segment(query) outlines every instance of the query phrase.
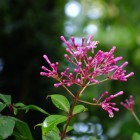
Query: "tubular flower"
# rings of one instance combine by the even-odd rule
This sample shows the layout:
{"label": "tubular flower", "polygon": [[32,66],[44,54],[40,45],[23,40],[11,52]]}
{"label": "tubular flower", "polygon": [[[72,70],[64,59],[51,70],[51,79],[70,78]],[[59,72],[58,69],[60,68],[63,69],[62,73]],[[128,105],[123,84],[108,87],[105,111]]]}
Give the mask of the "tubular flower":
{"label": "tubular flower", "polygon": [[[94,98],[93,100],[97,103],[99,103],[99,104],[102,108],[103,109],[108,112],[109,115],[109,117],[114,117],[114,114],[113,111],[119,111],[119,109],[118,108],[114,107],[117,104],[115,102],[110,102],[110,100],[114,99],[116,97],[123,94],[123,91],[121,91],[113,95],[111,95],[109,97],[106,98],[105,99],[104,101],[100,101],[102,98],[109,93],[107,91],[102,94],[98,101],[98,100]],[[101,102],[99,103],[99,101]]]}
{"label": "tubular flower", "polygon": [[121,102],[120,104],[126,108],[131,112],[133,111],[133,107],[135,103],[132,95],[128,98],[130,99],[126,99],[125,102]]}
{"label": "tubular flower", "polygon": [[49,69],[44,66],[42,66],[42,68],[44,71],[45,72],[40,72],[40,75],[50,77],[57,79],[58,78],[58,74],[57,69],[58,71],[58,65],[59,63],[58,62],[54,63],[51,63],[47,56],[48,55],[43,55],[43,57],[48,63],[52,69],[52,70]]}
{"label": "tubular flower", "polygon": [[[71,42],[67,41],[63,36],[60,37],[62,41],[66,44],[66,52],[67,52],[64,56],[70,63],[74,65],[74,67],[71,72],[70,68],[66,68],[63,72],[62,71],[59,77],[58,74],[58,70],[57,72],[58,66],[58,62],[52,64],[46,55],[44,55],[44,58],[47,62],[50,65],[51,69],[49,69],[44,66],[42,68],[44,72],[41,72],[41,75],[54,78],[59,81],[58,83],[54,84],[55,87],[64,86],[62,85],[71,86],[74,84],[81,86],[85,85],[88,86],[93,84],[97,84],[106,79],[107,80],[115,80],[126,81],[128,77],[132,76],[134,73],[132,72],[127,75],[125,70],[122,68],[128,64],[128,62],[126,62],[120,66],[116,65],[116,62],[122,60],[122,57],[118,57],[114,58],[114,52],[116,48],[116,47],[113,46],[111,50],[108,52],[104,52],[100,50],[94,55],[94,50],[99,42],[97,41],[92,41],[92,36],[91,34],[86,42],[84,37],[83,37],[80,44],[76,43],[74,37],[71,37]],[[98,77],[102,75],[105,75],[104,79],[98,78]]]}
{"label": "tubular flower", "polygon": [[110,79],[123,81],[127,81],[127,78],[134,75],[134,73],[132,72],[127,75],[125,75],[126,71],[126,70],[121,69],[126,66],[127,64],[128,66],[128,62],[124,62],[120,67],[116,68],[115,72],[110,76]]}

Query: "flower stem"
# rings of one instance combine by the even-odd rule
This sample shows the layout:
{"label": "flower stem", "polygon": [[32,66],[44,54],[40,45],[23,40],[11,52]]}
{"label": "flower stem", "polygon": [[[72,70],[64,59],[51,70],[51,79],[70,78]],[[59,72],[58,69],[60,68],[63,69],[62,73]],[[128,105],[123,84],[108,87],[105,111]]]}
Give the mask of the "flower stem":
{"label": "flower stem", "polygon": [[74,94],[64,85],[63,86],[73,98],[75,98]]}
{"label": "flower stem", "polygon": [[63,140],[65,137],[67,128],[73,116],[73,111],[76,104],[79,99],[80,94],[83,92],[86,87],[87,86],[83,86],[79,91],[75,97],[74,96],[74,101],[68,114],[68,118],[66,122],[66,124],[62,133],[61,134],[61,140]]}
{"label": "flower stem", "polygon": [[134,111],[131,111],[132,114],[140,126],[140,121],[138,117],[137,116]]}
{"label": "flower stem", "polygon": [[[99,81],[98,85],[99,84],[108,80],[110,79],[107,78],[105,79],[104,79],[100,81]],[[94,85],[98,83],[91,83],[89,84],[87,85],[89,86]]]}
{"label": "flower stem", "polygon": [[82,100],[77,100],[80,102],[94,106],[97,106],[101,104],[98,103],[93,103]]}

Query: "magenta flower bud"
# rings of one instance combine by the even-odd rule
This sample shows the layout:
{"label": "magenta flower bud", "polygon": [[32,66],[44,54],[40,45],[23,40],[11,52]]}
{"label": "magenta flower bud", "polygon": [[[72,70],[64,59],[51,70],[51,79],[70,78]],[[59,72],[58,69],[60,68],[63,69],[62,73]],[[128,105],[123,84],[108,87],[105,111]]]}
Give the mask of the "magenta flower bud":
{"label": "magenta flower bud", "polygon": [[116,62],[119,61],[123,59],[123,57],[117,57],[113,60]]}
{"label": "magenta flower bud", "polygon": [[129,73],[129,74],[124,77],[127,78],[134,75],[134,72],[133,72]]}
{"label": "magenta flower bud", "polygon": [[112,54],[113,54],[116,48],[117,47],[113,46],[109,53]]}
{"label": "magenta flower bud", "polygon": [[111,106],[115,106],[117,104],[114,102],[109,104],[113,105]]}
{"label": "magenta flower bud", "polygon": [[50,65],[51,63],[49,59],[48,59],[47,55],[43,55],[43,57]]}
{"label": "magenta flower bud", "polygon": [[74,72],[79,73],[80,73],[80,70],[78,69],[74,69]]}
{"label": "magenta flower bud", "polygon": [[92,39],[92,35],[90,35],[87,41],[87,44],[85,45],[89,45]]}
{"label": "magenta flower bud", "polygon": [[65,38],[63,37],[65,36],[60,36],[60,39],[67,44],[67,42]]}
{"label": "magenta flower bud", "polygon": [[69,77],[73,77],[73,74],[71,73],[70,72]]}
{"label": "magenta flower bud", "polygon": [[75,41],[75,39],[72,35],[71,39],[74,46],[76,46]]}
{"label": "magenta flower bud", "polygon": [[93,58],[91,57],[89,57],[88,60],[88,62],[91,62]]}
{"label": "magenta flower bud", "polygon": [[119,111],[119,108],[112,107],[113,110],[118,111]]}
{"label": "magenta flower bud", "polygon": [[119,109],[115,107],[113,107],[117,104],[114,102],[109,101],[111,100],[118,96],[123,94],[123,91],[121,91],[113,95],[111,95],[103,100],[104,101],[100,101],[108,94],[107,90],[106,92],[104,92],[98,100],[94,98],[93,100],[99,104],[102,108],[103,109],[108,112],[109,116],[110,117],[114,117],[114,115],[113,111],[119,111]]}
{"label": "magenta flower bud", "polygon": [[46,72],[40,72],[41,77],[42,76],[46,76]]}
{"label": "magenta flower bud", "polygon": [[69,87],[72,86],[72,83],[67,83],[68,88]]}
{"label": "magenta flower bud", "polygon": [[133,107],[135,103],[132,95],[128,98],[130,99],[126,99],[125,102],[124,102],[119,103],[131,112],[133,111]]}
{"label": "magenta flower bud", "polygon": [[111,109],[110,111],[109,109],[108,114],[109,112],[109,117],[112,118],[114,117],[114,114]]}
{"label": "magenta flower bud", "polygon": [[81,45],[83,48],[85,40],[85,39],[86,38],[82,37],[82,41]]}
{"label": "magenta flower bud", "polygon": [[63,84],[61,83],[55,83],[54,86],[55,87],[57,88]]}
{"label": "magenta flower bud", "polygon": [[119,67],[122,68],[128,65],[128,62],[125,62]]}
{"label": "magenta flower bud", "polygon": [[119,92],[112,96],[116,97],[123,94],[125,92],[121,91]]}
{"label": "magenta flower bud", "polygon": [[73,60],[66,54],[64,55],[67,60],[71,63],[73,63]]}
{"label": "magenta flower bud", "polygon": [[79,83],[82,81],[78,78],[77,80],[76,78],[76,82]]}
{"label": "magenta flower bud", "polygon": [[82,66],[82,62],[78,62],[78,64],[77,62],[78,66],[82,67],[80,66]]}
{"label": "magenta flower bud", "polygon": [[51,71],[45,67],[45,66],[42,66],[42,69],[45,71]]}
{"label": "magenta flower bud", "polygon": [[98,80],[91,78],[90,79],[89,78],[90,82],[98,84],[100,82]]}

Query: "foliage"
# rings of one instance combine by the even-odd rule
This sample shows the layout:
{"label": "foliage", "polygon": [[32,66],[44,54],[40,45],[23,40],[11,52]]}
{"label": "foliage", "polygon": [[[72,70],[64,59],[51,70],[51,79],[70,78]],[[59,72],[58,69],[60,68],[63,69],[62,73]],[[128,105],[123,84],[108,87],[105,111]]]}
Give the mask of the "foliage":
{"label": "foliage", "polygon": [[[32,135],[29,127],[27,123],[20,120],[14,117],[10,116],[6,116],[1,114],[0,119],[0,137],[1,139],[5,139],[10,136],[13,135],[18,140],[33,140],[33,136]],[[10,95],[0,94],[0,102],[1,108],[0,112],[4,113],[3,112],[3,110],[7,108],[8,108],[9,114],[12,113],[14,113],[16,116],[19,110],[25,110],[27,112],[29,110],[35,110],[45,114],[48,115],[50,114],[48,113],[39,107],[35,105],[29,105],[27,106],[22,103],[11,104],[11,97]]]}
{"label": "foliage", "polygon": [[[61,43],[58,38],[59,35],[65,34],[68,38],[73,35],[78,36],[93,34],[95,39],[100,40],[100,48],[103,50],[108,50],[112,45],[116,45],[117,49],[115,53],[123,56],[124,60],[128,60],[129,64],[126,69],[129,71],[134,71],[135,74],[131,80],[128,80],[127,84],[112,81],[105,84],[98,85],[93,88],[89,87],[81,97],[81,99],[88,100],[92,100],[93,93],[101,93],[107,88],[111,92],[116,92],[122,88],[125,94],[117,100],[118,102],[125,99],[128,95],[133,94],[135,101],[135,111],[140,115],[139,106],[139,93],[140,89],[139,82],[140,72],[139,74],[140,47],[139,49],[140,41],[139,32],[140,28],[139,23],[140,19],[139,12],[140,14],[139,1],[137,0],[130,1],[110,0],[105,1],[101,0],[83,0],[75,1],[80,4],[81,8],[80,14],[76,17],[65,17],[64,12],[65,4],[67,4],[68,0],[57,0],[49,1],[51,0],[29,1],[1,0],[0,3],[1,28],[0,33],[0,92],[12,95],[13,102],[23,102],[24,104],[35,104],[40,107],[47,109],[49,113],[57,114],[59,112],[54,105],[52,107],[50,100],[46,103],[44,98],[50,94],[64,93],[62,88],[56,89],[52,87],[53,83],[53,80],[51,81],[46,78],[40,78],[39,74],[41,65],[45,62],[40,59],[43,53],[46,53],[52,61],[58,60],[62,64],[59,70],[60,70],[65,66],[69,66],[61,56],[62,56],[64,48],[60,47]],[[136,131],[139,133],[139,128],[131,116],[121,108],[118,114],[115,115],[118,116],[110,120],[110,118],[105,118],[105,112],[99,111],[97,107],[93,110],[93,106],[84,106],[89,110],[85,114],[83,122],[89,120],[95,123],[102,123],[104,130],[104,134],[109,138],[114,140],[119,139],[131,139],[132,134]],[[15,108],[14,110],[20,119],[27,121],[29,125],[32,129],[34,125],[38,123],[44,119],[44,115],[40,115],[40,113],[36,113],[36,117],[34,117],[34,113],[25,114]],[[4,110],[3,114],[6,115],[5,110],[6,104],[0,103],[0,110]],[[40,130],[36,129],[35,132],[35,138],[39,139]],[[83,117],[77,113],[77,119],[72,120],[72,123],[76,122]],[[68,98],[71,106],[71,98],[68,94]],[[100,94],[97,94],[95,98],[99,98]],[[88,31],[88,27],[94,27]],[[74,91],[76,91],[75,87],[72,87]],[[98,112],[99,116],[95,116]],[[30,130],[32,131],[34,134],[34,130]]]}
{"label": "foliage", "polygon": [[[59,109],[67,113],[65,115],[53,114],[51,115],[39,107],[35,105],[25,105],[19,102],[20,103],[11,104],[11,95],[6,95],[0,94],[0,98],[1,100],[0,105],[1,112],[7,107],[12,114],[13,112],[16,116],[19,110],[25,110],[27,114],[28,110],[36,110],[49,116],[41,123],[36,126],[41,126],[42,130],[42,140],[50,139],[59,140],[59,139],[63,140],[67,139],[66,134],[71,130],[70,123],[73,117],[79,113],[87,110],[84,105],[77,105],[78,102],[93,106],[99,106],[108,113],[110,118],[114,117],[114,112],[120,110],[116,106],[115,102],[111,100],[123,94],[123,91],[119,91],[118,93],[109,95],[108,97],[104,97],[110,94],[106,91],[102,93],[99,99],[93,97],[93,102],[86,101],[79,98],[87,87],[100,84],[106,81],[113,80],[117,81],[126,82],[128,78],[134,75],[133,71],[126,75],[126,70],[123,68],[128,65],[128,62],[124,62],[120,67],[117,63],[118,61],[122,60],[122,57],[114,57],[114,52],[117,47],[113,47],[109,52],[105,52],[100,50],[95,54],[94,48],[97,48],[98,41],[92,41],[92,36],[91,34],[86,42],[84,36],[81,41],[81,44],[77,44],[74,37],[71,37],[72,44],[63,37],[65,36],[61,36],[61,40],[67,45],[65,57],[71,64],[76,65],[70,70],[69,66],[63,71],[59,74],[58,70],[59,62],[53,63],[49,60],[48,55],[43,55],[44,58],[49,65],[51,67],[49,68],[42,66],[42,72],[40,72],[40,75],[50,77],[58,81],[54,85],[55,89],[61,86],[72,96],[73,100],[71,106],[69,100],[65,96],[58,94],[48,95],[51,99],[53,104]],[[33,139],[30,130],[25,122],[20,121],[15,118],[11,117],[9,118],[2,115],[1,120],[1,131],[3,127],[4,128],[1,132],[0,136],[3,140],[9,136],[14,135],[18,139]],[[134,102],[133,98],[134,97],[130,96],[130,100],[126,99],[126,103],[121,102],[122,105],[130,111],[140,125],[140,121],[133,110]],[[69,88],[75,84],[78,88],[77,92],[75,93]],[[59,127],[60,123],[64,123],[63,128]],[[95,138],[91,136],[86,138],[90,139]]]}
{"label": "foliage", "polygon": [[[70,126],[70,122],[75,115],[82,112],[87,110],[84,105],[77,105],[78,102],[93,106],[99,106],[108,113],[110,118],[114,117],[114,112],[120,110],[116,107],[116,103],[111,100],[123,94],[123,90],[115,94],[112,94],[107,97],[104,97],[110,94],[106,91],[102,93],[99,99],[93,97],[93,102],[86,101],[81,99],[80,98],[86,88],[90,86],[97,85],[106,81],[111,80],[126,82],[128,78],[134,75],[133,71],[126,75],[126,70],[123,69],[129,62],[125,62],[120,66],[116,63],[122,59],[122,57],[114,57],[114,52],[117,47],[113,47],[109,52],[104,52],[100,50],[94,55],[94,49],[97,48],[98,41],[92,41],[92,35],[90,35],[86,43],[84,38],[82,38],[81,44],[77,44],[74,37],[71,38],[72,43],[68,42],[62,35],[61,38],[67,46],[65,51],[69,53],[64,55],[67,60],[72,64],[76,66],[69,72],[70,68],[68,67],[63,71],[59,74],[58,70],[59,62],[53,63],[49,60],[48,55],[43,55],[44,58],[49,65],[51,67],[49,68],[42,66],[42,72],[40,72],[40,75],[50,77],[54,79],[59,83],[54,83],[54,87],[57,88],[61,86],[71,95],[73,99],[71,106],[69,100],[65,96],[58,94],[48,95],[51,99],[53,104],[59,109],[65,112],[65,115],[54,114],[50,115],[50,114],[39,107],[35,105],[26,105],[20,102],[19,103],[11,104],[11,95],[6,95],[0,94],[0,105],[1,112],[7,107],[12,114],[13,112],[16,116],[19,110],[25,110],[26,114],[30,110],[36,110],[49,116],[41,123],[36,126],[41,126],[42,132],[42,139],[44,140],[49,139],[60,140],[70,139],[65,135],[72,130]],[[2,115],[0,120],[1,124],[1,128],[0,138],[4,139],[12,135],[16,137],[16,139],[29,139],[33,140],[33,138],[29,128],[27,124],[13,117],[6,116]],[[140,121],[136,115],[133,109],[134,103],[133,97],[131,95],[129,101],[127,98],[126,103],[121,102],[122,105],[130,111],[140,125]],[[75,84],[78,88],[77,93],[75,93],[69,88]],[[96,137],[89,136],[88,139],[96,139]],[[58,126],[63,122],[63,128]]]}
{"label": "foliage", "polygon": [[132,137],[132,140],[139,140],[140,139],[140,135],[139,134],[135,132]]}

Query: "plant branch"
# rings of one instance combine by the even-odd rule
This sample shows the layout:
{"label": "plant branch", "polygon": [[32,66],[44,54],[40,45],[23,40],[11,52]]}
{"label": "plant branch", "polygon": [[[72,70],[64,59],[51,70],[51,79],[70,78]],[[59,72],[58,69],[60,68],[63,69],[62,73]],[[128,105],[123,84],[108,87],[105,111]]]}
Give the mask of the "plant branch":
{"label": "plant branch", "polygon": [[93,103],[82,100],[77,100],[80,102],[94,106],[98,106],[101,105],[97,103]]}
{"label": "plant branch", "polygon": [[[99,83],[97,84],[99,84],[110,79],[107,78],[106,79],[99,81]],[[86,86],[89,86],[94,85],[98,83],[91,83]]]}
{"label": "plant branch", "polygon": [[63,86],[73,98],[75,98],[74,94],[64,85]]}
{"label": "plant branch", "polygon": [[131,112],[134,117],[140,126],[140,120],[139,119],[133,110]]}
{"label": "plant branch", "polygon": [[61,134],[61,140],[63,140],[65,137],[67,128],[73,116],[73,111],[76,104],[79,99],[80,94],[82,94],[82,93],[86,87],[87,86],[83,86],[79,91],[75,97],[74,96],[74,101],[68,114],[68,118],[66,122],[66,124],[62,133]]}

